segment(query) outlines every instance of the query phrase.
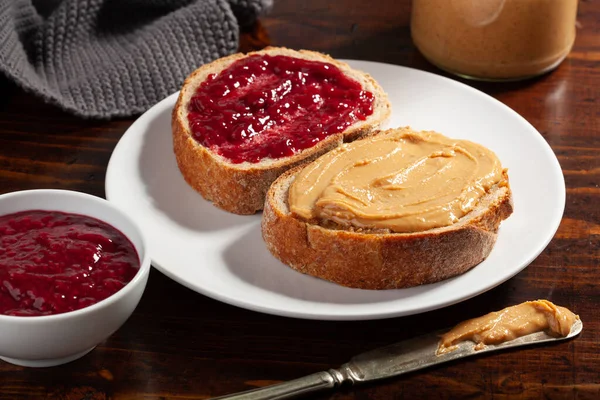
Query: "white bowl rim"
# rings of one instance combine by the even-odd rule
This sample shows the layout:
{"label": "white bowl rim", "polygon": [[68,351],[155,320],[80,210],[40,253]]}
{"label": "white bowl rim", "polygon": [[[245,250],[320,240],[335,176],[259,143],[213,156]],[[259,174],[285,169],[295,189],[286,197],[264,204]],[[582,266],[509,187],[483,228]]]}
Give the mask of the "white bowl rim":
{"label": "white bowl rim", "polygon": [[[113,203],[101,197],[74,190],[64,189],[27,189],[0,194],[0,201],[12,197],[27,196],[37,194],[58,194],[77,197],[86,201],[94,202],[105,205],[113,209],[125,219],[138,231],[143,249],[143,258],[139,257],[139,248],[136,249],[140,263],[138,271],[131,281],[130,281],[122,288],[108,297],[98,302],[80,309],[57,314],[33,316],[16,316],[0,314],[0,322],[17,322],[21,324],[32,324],[41,323],[44,321],[58,321],[62,319],[68,319],[92,312],[105,307],[112,303],[117,302],[136,287],[139,283],[149,272],[151,265],[150,257],[146,238],[138,224],[117,206]],[[41,210],[50,211],[61,211],[59,208],[47,209],[40,208]],[[85,214],[78,213],[80,215],[84,215],[109,223],[100,218]],[[118,229],[129,241],[133,244],[131,240],[125,233]],[[2,216],[11,214],[0,214]]]}

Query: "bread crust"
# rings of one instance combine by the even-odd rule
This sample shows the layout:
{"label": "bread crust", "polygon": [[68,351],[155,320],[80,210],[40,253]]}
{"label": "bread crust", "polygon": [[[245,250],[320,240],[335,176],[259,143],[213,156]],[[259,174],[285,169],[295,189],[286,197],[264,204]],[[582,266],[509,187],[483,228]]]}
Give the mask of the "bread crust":
{"label": "bread crust", "polygon": [[299,272],[349,287],[376,290],[404,288],[433,283],[464,273],[486,259],[495,244],[500,223],[513,213],[512,197],[505,170],[501,182],[490,190],[475,210],[465,216],[458,222],[450,226],[412,233],[382,233],[360,232],[328,228],[299,219],[290,212],[287,200],[289,187],[304,166],[299,166],[281,175],[272,185],[267,195],[261,223],[262,235],[269,251],[280,261]]}
{"label": "bread crust", "polygon": [[[213,202],[215,206],[235,214],[247,215],[263,209],[266,194],[272,182],[285,171],[298,165],[309,162],[343,143],[367,136],[381,127],[389,119],[391,107],[386,94],[377,82],[368,74],[351,69],[347,64],[338,61],[325,54],[303,50],[298,51],[279,47],[269,47],[262,50],[245,54],[239,53],[214,61],[197,69],[185,80],[172,113],[172,124],[173,146],[178,166],[186,182],[206,199]],[[273,160],[269,159],[256,163],[247,163],[235,164],[199,144],[191,135],[186,109],[189,101],[196,89],[210,74],[220,72],[238,59],[255,54],[286,55],[295,57],[332,63],[349,76],[359,81],[364,88],[372,92],[375,98],[374,113],[364,121],[360,121],[347,128],[344,132],[332,135],[315,145],[292,156]]]}

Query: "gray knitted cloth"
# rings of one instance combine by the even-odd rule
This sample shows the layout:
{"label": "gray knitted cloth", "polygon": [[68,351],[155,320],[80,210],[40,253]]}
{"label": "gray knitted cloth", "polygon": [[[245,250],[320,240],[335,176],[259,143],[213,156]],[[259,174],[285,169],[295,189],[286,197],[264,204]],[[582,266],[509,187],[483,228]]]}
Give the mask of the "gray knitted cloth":
{"label": "gray knitted cloth", "polygon": [[144,111],[168,95],[178,90],[187,75],[200,65],[237,51],[240,27],[252,24],[258,15],[271,7],[272,0],[0,0],[0,73],[24,88],[76,115],[84,117],[104,118],[133,115]]}

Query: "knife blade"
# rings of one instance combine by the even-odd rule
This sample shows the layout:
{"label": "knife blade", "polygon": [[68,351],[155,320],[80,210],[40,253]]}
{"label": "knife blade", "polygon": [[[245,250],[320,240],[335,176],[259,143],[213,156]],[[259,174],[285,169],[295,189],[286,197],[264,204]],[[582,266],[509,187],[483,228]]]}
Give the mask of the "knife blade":
{"label": "knife blade", "polygon": [[440,355],[436,354],[441,334],[448,330],[431,333],[357,355],[339,368],[320,372],[287,382],[247,391],[231,395],[216,397],[211,400],[277,400],[295,398],[322,390],[336,388],[342,386],[389,378],[442,363],[462,358],[521,346],[553,342],[569,339],[576,336],[581,332],[583,325],[580,320],[576,320],[567,336],[563,337],[554,337],[543,332],[539,332],[517,338],[513,340],[493,345],[488,345],[480,350],[475,350],[473,342],[467,341],[459,343],[455,350]]}

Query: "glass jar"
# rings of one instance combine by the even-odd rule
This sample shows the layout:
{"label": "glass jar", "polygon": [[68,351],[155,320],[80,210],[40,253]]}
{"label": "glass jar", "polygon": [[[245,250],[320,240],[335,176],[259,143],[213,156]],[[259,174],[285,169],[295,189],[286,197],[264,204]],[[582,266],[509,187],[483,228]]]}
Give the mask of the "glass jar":
{"label": "glass jar", "polygon": [[518,80],[540,75],[557,67],[569,53],[575,40],[575,29],[578,0],[413,0],[411,20],[411,33],[414,43],[421,53],[432,63],[442,69],[463,77],[482,80]]}

